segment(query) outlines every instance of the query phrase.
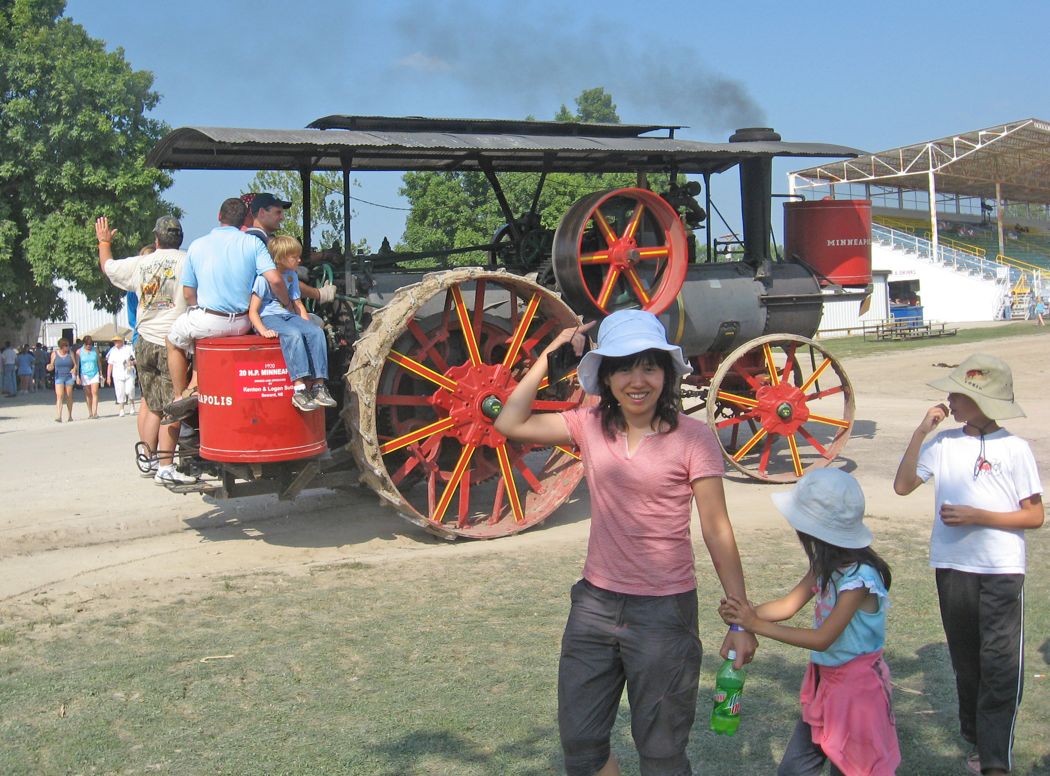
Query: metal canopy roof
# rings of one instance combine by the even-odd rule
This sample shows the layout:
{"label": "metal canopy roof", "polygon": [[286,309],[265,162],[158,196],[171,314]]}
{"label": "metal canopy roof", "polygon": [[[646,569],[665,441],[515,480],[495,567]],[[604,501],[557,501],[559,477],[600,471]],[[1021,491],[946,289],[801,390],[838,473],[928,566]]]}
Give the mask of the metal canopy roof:
{"label": "metal canopy roof", "polygon": [[[362,117],[328,117],[315,123],[359,127],[355,129],[311,129],[289,130],[189,127],[173,130],[157,144],[146,159],[149,164],[166,169],[299,170],[304,167],[319,170],[374,170],[407,171],[415,170],[454,171],[477,170],[537,172],[654,172],[676,170],[681,173],[719,173],[748,158],[782,156],[815,157],[856,156],[857,150],[832,144],[772,142],[704,143],[664,137],[638,137],[639,132],[672,127],[628,125],[621,128],[626,136],[620,136],[611,129],[621,125],[544,122],[503,122],[487,120]],[[530,129],[536,131],[504,133],[501,127]],[[487,131],[441,131],[437,128],[483,130]],[[571,134],[550,134],[555,128]]]}
{"label": "metal canopy roof", "polygon": [[906,146],[803,170],[792,173],[796,189],[840,183],[870,183],[888,187],[928,191],[930,171],[934,174],[936,192],[994,199],[998,182],[1003,199],[1016,202],[1050,203],[1050,122],[1036,119],[1025,119],[986,129],[976,130],[933,141]]}
{"label": "metal canopy roof", "polygon": [[312,121],[307,127],[313,129],[336,129],[391,132],[400,131],[470,134],[517,134],[563,136],[584,135],[595,137],[635,137],[659,130],[666,131],[668,137],[673,137],[675,131],[683,127],[676,125],[636,125],[624,124],[461,118],[397,117],[331,115]]}

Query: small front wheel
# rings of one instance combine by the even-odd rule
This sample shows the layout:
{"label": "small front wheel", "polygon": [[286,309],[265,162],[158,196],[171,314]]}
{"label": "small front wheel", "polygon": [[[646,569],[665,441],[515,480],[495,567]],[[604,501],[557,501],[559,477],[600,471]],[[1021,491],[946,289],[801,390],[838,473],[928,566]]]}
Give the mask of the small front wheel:
{"label": "small front wheel", "polygon": [[735,469],[753,478],[775,482],[794,482],[810,469],[824,467],[831,463],[846,445],[853,425],[855,409],[854,393],[841,363],[813,340],[793,335],[768,335],[751,340],[732,352],[723,360],[711,381],[707,398],[708,423],[718,438],[727,462]]}

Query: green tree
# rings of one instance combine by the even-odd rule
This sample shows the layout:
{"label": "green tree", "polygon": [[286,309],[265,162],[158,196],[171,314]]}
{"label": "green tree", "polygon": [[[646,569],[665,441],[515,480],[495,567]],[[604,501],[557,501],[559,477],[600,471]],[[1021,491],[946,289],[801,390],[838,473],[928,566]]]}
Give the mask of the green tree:
{"label": "green tree", "polygon": [[595,87],[584,91],[574,100],[578,110],[573,114],[563,103],[554,119],[563,122],[580,121],[594,123],[621,123],[611,95],[607,93],[603,87]]}
{"label": "green tree", "polygon": [[[404,175],[400,193],[408,199],[412,209],[407,219],[405,233],[397,249],[408,251],[428,251],[489,243],[507,220],[485,176],[479,172],[409,172]],[[635,176],[630,174],[555,173],[547,177],[537,208],[542,226],[553,231],[569,207],[585,195],[598,190],[636,185]],[[576,99],[576,114],[563,104],[554,116],[557,121],[620,123],[612,97],[601,87],[584,90]],[[527,173],[499,173],[497,177],[516,217],[525,215],[532,203],[539,175]],[[452,261],[475,264],[486,258],[478,254],[467,254]]]}
{"label": "green tree", "polygon": [[156,216],[174,211],[159,195],[171,182],[169,175],[145,165],[145,155],[168,128],[146,115],[159,101],[150,72],[132,70],[121,48],[107,53],[103,41],[89,37],[83,27],[64,17],[65,0],[0,0],[0,273],[0,322],[18,323],[28,316],[59,317],[65,313],[53,281],[64,278],[102,306],[115,311],[122,295],[105,281],[98,270],[92,221],[104,213],[119,227],[125,241],[113,247],[117,255],[133,253],[148,239]]}
{"label": "green tree", "polygon": [[[329,248],[335,243],[342,244],[344,231],[342,185],[341,174],[333,172],[313,172],[311,176],[311,227],[312,245],[314,249]],[[293,204],[287,210],[281,232],[293,236],[301,242],[303,238],[302,219],[303,191],[301,176],[296,172],[263,170],[257,173],[244,193],[255,192],[269,192]],[[354,250],[368,249],[366,239],[353,243]]]}

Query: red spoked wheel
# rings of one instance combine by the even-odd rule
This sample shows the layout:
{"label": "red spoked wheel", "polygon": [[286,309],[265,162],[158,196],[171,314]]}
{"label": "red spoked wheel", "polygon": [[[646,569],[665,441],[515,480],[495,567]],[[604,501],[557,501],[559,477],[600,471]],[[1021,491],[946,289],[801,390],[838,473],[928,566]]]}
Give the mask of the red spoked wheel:
{"label": "red spoked wheel", "polygon": [[[528,280],[505,273],[466,269],[428,275],[421,283],[401,289],[387,306],[378,312],[357,344],[347,376],[350,396],[346,412],[352,435],[351,448],[365,482],[406,518],[445,538],[497,538],[540,524],[570,496],[582,477],[582,466],[575,450],[514,443],[496,431],[493,422],[518,381],[560,329],[579,323],[570,309],[550,292]],[[579,405],[585,396],[573,379],[569,385],[541,386],[533,411],[557,413]]]}
{"label": "red spoked wheel", "polygon": [[687,271],[688,251],[686,231],[675,209],[659,195],[641,188],[626,188],[591,194],[574,204],[561,221],[555,234],[552,252],[553,268],[560,289],[572,307],[588,317],[602,317],[618,309],[639,308],[659,314],[668,308],[680,292]]}
{"label": "red spoked wheel", "polygon": [[855,404],[853,390],[840,362],[812,340],[792,335],[768,335],[747,342],[724,359],[711,381],[707,398],[708,423],[717,436],[727,462],[737,470],[753,478],[776,482],[794,482],[810,469],[828,466],[843,449],[849,437],[854,420]]}

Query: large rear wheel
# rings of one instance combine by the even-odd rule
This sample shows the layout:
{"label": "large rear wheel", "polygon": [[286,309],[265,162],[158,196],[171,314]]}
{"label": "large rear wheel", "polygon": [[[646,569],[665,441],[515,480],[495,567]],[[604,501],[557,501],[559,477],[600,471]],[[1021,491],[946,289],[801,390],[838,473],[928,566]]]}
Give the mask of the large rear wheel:
{"label": "large rear wheel", "polygon": [[[388,305],[378,312],[357,344],[347,375],[350,399],[346,415],[352,431],[352,450],[364,482],[406,518],[445,538],[497,538],[540,524],[570,496],[582,477],[582,466],[574,450],[509,442],[492,424],[510,393],[550,340],[562,329],[578,322],[571,310],[552,293],[523,278],[501,272],[465,269],[428,275],[418,284],[402,288]],[[542,386],[533,408],[537,412],[559,412],[577,406],[585,397],[573,378],[570,385]]]}

